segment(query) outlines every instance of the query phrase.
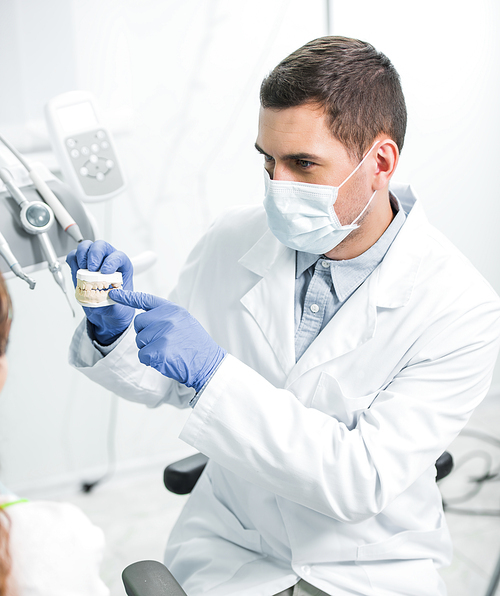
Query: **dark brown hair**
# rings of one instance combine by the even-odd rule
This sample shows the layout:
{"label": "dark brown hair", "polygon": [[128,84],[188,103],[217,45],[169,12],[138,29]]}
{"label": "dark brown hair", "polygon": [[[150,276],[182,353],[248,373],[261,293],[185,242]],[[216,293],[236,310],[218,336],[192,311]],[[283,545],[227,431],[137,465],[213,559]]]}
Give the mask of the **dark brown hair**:
{"label": "dark brown hair", "polygon": [[309,42],[284,59],[262,82],[260,93],[261,106],[265,108],[283,109],[308,103],[317,104],[325,109],[333,136],[343,143],[351,157],[361,159],[380,133],[384,133],[396,142],[401,152],[403,146],[407,119],[406,107],[399,76],[389,59],[369,44],[359,40],[335,36],[327,36]]}
{"label": "dark brown hair", "polygon": [[[8,578],[11,568],[11,561],[9,549],[9,531],[10,521],[6,512],[0,507],[0,596],[7,596],[7,590]],[[3,356],[5,353],[10,327],[12,315],[12,307],[10,297],[3,277],[0,272],[0,356]]]}
{"label": "dark brown hair", "polygon": [[3,356],[5,353],[9,334],[12,315],[12,306],[10,297],[3,277],[0,272],[0,356]]}
{"label": "dark brown hair", "polygon": [[9,582],[9,577],[11,570],[11,560],[9,546],[9,537],[10,519],[7,514],[3,509],[0,509],[0,517],[1,515],[0,524],[0,596],[7,596],[13,593],[8,590]]}

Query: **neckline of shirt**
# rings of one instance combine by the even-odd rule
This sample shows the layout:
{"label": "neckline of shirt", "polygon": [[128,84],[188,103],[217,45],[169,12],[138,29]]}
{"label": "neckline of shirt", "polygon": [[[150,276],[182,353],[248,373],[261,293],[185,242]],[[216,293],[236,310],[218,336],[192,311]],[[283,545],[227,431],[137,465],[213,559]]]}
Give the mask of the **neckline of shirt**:
{"label": "neckline of shirt", "polygon": [[305,271],[313,267],[327,272],[327,268],[322,265],[324,261],[329,263],[329,269],[335,291],[339,300],[343,301],[370,275],[382,260],[405,222],[406,215],[398,198],[391,191],[390,196],[392,208],[398,211],[392,221],[380,238],[370,248],[360,255],[351,259],[338,261],[329,259],[323,255],[319,255],[297,251],[296,258],[296,279],[303,275]]}

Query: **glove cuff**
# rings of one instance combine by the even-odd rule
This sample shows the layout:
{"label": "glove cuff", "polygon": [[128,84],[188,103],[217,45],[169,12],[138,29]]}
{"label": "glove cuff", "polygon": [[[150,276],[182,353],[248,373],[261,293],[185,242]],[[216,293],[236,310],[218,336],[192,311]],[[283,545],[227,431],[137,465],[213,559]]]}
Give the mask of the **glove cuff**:
{"label": "glove cuff", "polygon": [[213,358],[208,367],[207,367],[201,372],[200,376],[192,386],[195,390],[197,394],[200,392],[210,380],[215,373],[227,354],[226,350],[221,347],[217,345],[217,350]]}

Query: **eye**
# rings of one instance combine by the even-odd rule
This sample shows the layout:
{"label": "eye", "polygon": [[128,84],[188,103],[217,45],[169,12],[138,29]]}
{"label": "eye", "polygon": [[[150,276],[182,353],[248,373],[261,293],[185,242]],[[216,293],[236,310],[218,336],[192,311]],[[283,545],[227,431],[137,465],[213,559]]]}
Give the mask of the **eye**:
{"label": "eye", "polygon": [[314,165],[314,163],[310,161],[300,159],[295,163],[302,169],[307,169]]}
{"label": "eye", "polygon": [[268,155],[264,154],[264,159],[265,163],[272,163],[274,160],[274,158]]}

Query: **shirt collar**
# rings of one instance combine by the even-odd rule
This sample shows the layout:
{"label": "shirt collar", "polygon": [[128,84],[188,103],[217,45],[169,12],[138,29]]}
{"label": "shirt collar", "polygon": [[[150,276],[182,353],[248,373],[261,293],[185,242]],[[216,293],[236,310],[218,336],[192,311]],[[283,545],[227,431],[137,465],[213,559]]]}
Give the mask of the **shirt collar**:
{"label": "shirt collar", "polygon": [[[391,202],[397,213],[383,235],[367,251],[352,259],[337,261],[331,260],[330,270],[334,288],[339,300],[343,301],[359,287],[381,262],[405,221],[406,215],[398,198],[391,193]],[[327,259],[322,255],[312,254],[298,251],[296,261],[296,280],[300,277],[305,271],[314,265],[319,265],[318,261]]]}

